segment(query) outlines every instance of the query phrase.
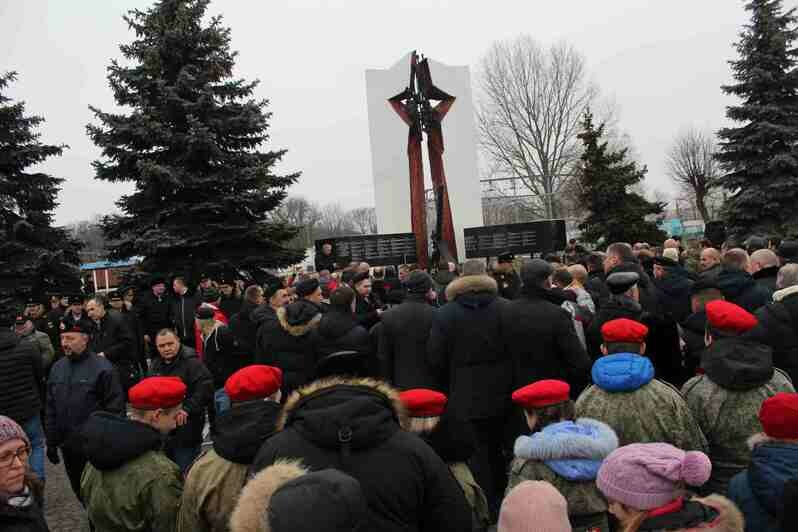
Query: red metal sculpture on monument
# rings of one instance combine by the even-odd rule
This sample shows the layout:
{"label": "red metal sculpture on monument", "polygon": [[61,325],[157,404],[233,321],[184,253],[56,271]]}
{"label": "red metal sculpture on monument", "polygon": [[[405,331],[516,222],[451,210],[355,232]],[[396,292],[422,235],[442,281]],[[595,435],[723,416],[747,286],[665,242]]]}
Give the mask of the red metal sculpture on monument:
{"label": "red metal sculpture on monument", "polygon": [[436,226],[433,232],[433,265],[441,261],[458,262],[451,208],[449,200],[443,161],[444,146],[441,122],[455,101],[455,97],[436,87],[432,82],[427,58],[419,59],[419,55],[414,51],[411,56],[410,84],[405,90],[388,100],[394,110],[409,127],[407,152],[409,164],[412,231],[415,235],[419,265],[426,268],[429,264],[422,148],[423,134],[427,133],[427,144],[436,209]]}

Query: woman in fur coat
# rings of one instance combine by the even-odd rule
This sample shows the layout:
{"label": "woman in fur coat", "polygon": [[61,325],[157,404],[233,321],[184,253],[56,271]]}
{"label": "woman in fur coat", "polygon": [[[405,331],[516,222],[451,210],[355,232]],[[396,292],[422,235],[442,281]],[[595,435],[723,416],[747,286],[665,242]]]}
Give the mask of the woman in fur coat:
{"label": "woman in fur coat", "polygon": [[490,523],[489,507],[484,492],[474,478],[471,470],[466,462],[472,457],[476,450],[476,437],[470,424],[467,420],[457,418],[451,411],[446,409],[447,398],[445,394],[430,389],[412,389],[400,393],[400,398],[407,409],[409,418],[406,429],[422,437],[447,465],[460,486],[472,511],[472,531],[485,531]]}
{"label": "woman in fur coat", "polygon": [[513,401],[524,409],[528,425],[532,432],[531,436],[520,436],[516,441],[507,492],[523,481],[546,481],[553,485],[565,498],[568,504],[569,519],[575,532],[597,531],[608,532],[607,503],[594,483],[603,459],[618,447],[618,438],[609,426],[596,420],[586,418],[574,419],[574,403],[569,399],[570,387],[566,382],[554,380],[542,380],[517,390],[513,395]]}

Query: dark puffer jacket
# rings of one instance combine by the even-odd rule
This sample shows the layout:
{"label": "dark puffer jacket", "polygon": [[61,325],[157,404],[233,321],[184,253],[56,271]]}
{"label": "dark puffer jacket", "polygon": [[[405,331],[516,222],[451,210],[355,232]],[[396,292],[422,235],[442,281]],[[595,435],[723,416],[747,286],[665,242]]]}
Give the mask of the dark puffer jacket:
{"label": "dark puffer jacket", "polygon": [[286,403],[278,428],[283,429],[265,442],[253,465],[254,474],[281,459],[299,459],[312,470],[336,468],[358,480],[367,499],[370,515],[367,530],[386,532],[426,531],[431,532],[460,532],[471,530],[471,512],[461,490],[440,457],[418,437],[401,429],[400,423],[404,423],[404,408],[396,391],[383,383],[368,379],[330,379],[314,383],[295,392]]}
{"label": "dark puffer jacket", "polygon": [[319,326],[313,331],[316,356],[317,361],[336,352],[347,351],[354,351],[370,357],[374,351],[369,333],[355,318],[348,310],[330,306],[329,312],[323,314]]}
{"label": "dark puffer jacket", "polygon": [[680,322],[687,318],[691,311],[690,296],[690,289],[693,283],[688,276],[688,272],[680,266],[666,268],[666,275],[659,279],[654,279],[654,284],[657,290],[660,308],[665,316],[677,322]]}
{"label": "dark puffer jacket", "polygon": [[798,444],[768,439],[763,433],[754,437],[750,442],[753,446],[749,468],[736,475],[729,484],[728,496],[741,510],[745,518],[747,532],[781,532],[780,518],[784,513],[784,488],[787,481],[798,478]]}
{"label": "dark puffer jacket", "polygon": [[265,321],[259,332],[259,349],[256,355],[256,363],[279,367],[283,372],[282,391],[285,398],[295,389],[304,385],[312,380],[316,364],[316,358],[313,332],[322,320],[322,315],[318,307],[310,301],[300,300],[277,310],[277,320]]}
{"label": "dark puffer jacket", "polygon": [[771,301],[772,293],[765,287],[757,283],[751,275],[744,271],[733,269],[724,269],[719,274],[716,280],[717,285],[723,294],[725,299],[739,306],[752,313],[769,302]]}
{"label": "dark puffer jacket", "polygon": [[773,351],[773,362],[776,367],[785,371],[794,383],[798,382],[798,287],[791,287],[776,292],[773,297],[775,302],[765,306],[756,311],[755,315],[760,323],[746,335],[753,340],[770,346]]}
{"label": "dark puffer jacket", "polygon": [[42,483],[27,475],[25,482],[25,492],[21,496],[20,505],[10,505],[0,498],[0,529],[4,532],[50,532],[41,506],[41,499]]}
{"label": "dark puffer jacket", "polygon": [[125,411],[126,398],[120,383],[118,374],[108,360],[88,351],[84,351],[81,355],[62,358],[53,365],[47,384],[47,404],[45,430],[48,447],[77,444],[80,440],[73,440],[71,436],[76,435],[93,412],[104,411],[122,415]]}
{"label": "dark puffer jacket", "polygon": [[9,330],[2,330],[0,334],[0,392],[0,413],[14,419],[18,424],[23,424],[39,413],[41,406],[41,392],[43,384],[44,374],[42,359],[30,344],[21,341],[14,332]]}
{"label": "dark puffer jacket", "polygon": [[449,284],[446,290],[448,303],[438,310],[434,320],[427,348],[430,365],[442,381],[442,387],[449,397],[448,407],[458,415],[470,419],[481,419],[506,416],[510,408],[510,397],[513,390],[513,355],[507,350],[503,335],[501,319],[504,306],[509,303],[497,295],[498,289],[495,280],[486,275],[472,275],[461,277]]}
{"label": "dark puffer jacket", "polygon": [[258,327],[258,323],[252,319],[252,313],[256,310],[257,306],[245,300],[240,306],[240,310],[229,319],[228,327],[238,342],[242,351],[248,352],[254,355],[256,352],[256,344]]}
{"label": "dark puffer jacket", "polygon": [[213,395],[213,379],[209,371],[202,362],[198,359],[195,351],[185,345],[181,345],[180,351],[170,363],[166,363],[163,358],[159,357],[153,360],[149,376],[168,376],[180,378],[187,387],[186,397],[182,404],[182,409],[186,411],[189,416],[186,424],[177,428],[170,436],[169,442],[170,448],[181,448],[199,446],[202,442],[202,432],[205,421],[205,410],[211,403]]}
{"label": "dark puffer jacket", "polygon": [[436,309],[429,305],[424,294],[409,294],[402,304],[389,310],[382,315],[382,325],[379,329],[378,357],[380,361],[382,378],[401,389],[423,388],[437,389],[439,385],[427,361],[427,345]]}

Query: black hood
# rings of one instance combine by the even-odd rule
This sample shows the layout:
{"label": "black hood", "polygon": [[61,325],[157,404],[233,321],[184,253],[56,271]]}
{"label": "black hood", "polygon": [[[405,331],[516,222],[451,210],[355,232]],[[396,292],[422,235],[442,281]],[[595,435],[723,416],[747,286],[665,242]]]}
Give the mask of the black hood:
{"label": "black hood", "polygon": [[718,287],[726,298],[730,300],[735,300],[744,292],[754,285],[755,281],[751,275],[744,271],[732,269],[733,270],[724,269],[718,274],[716,282]]}
{"label": "black hood", "polygon": [[95,468],[102,471],[113,470],[148,452],[161,449],[163,440],[160,433],[148,425],[105,412],[96,412],[90,416],[83,428],[82,432],[85,442],[85,449],[88,460]]}
{"label": "black hood", "polygon": [[444,462],[449,463],[468,461],[476,451],[476,438],[471,424],[468,420],[460,418],[453,414],[451,410],[447,410],[442,415],[439,422],[433,431],[421,436]]}
{"label": "black hood", "polygon": [[680,266],[668,268],[667,275],[654,281],[656,287],[670,296],[677,297],[685,297],[689,292],[691,283],[687,271]]}
{"label": "black hood", "polygon": [[340,309],[335,307],[331,307],[329,312],[324,314],[318,327],[318,331],[321,336],[331,339],[337,339],[346,335],[349,331],[358,326],[358,324],[353,315],[346,309]]}
{"label": "black hood", "polygon": [[754,389],[768,382],[773,376],[772,352],[770,347],[751,341],[736,337],[723,338],[715,338],[713,343],[702,352],[701,365],[706,375],[719,386],[732,390],[742,391]]}
{"label": "black hood", "polygon": [[622,318],[628,318],[636,321],[640,321],[643,315],[643,311],[641,305],[634,300],[626,296],[620,295],[612,295],[606,303],[601,306],[600,313],[602,319],[606,318],[604,322]]}
{"label": "black hood", "polygon": [[456,300],[456,303],[468,308],[474,309],[484,307],[489,305],[497,298],[496,294],[485,292],[481,292],[477,293],[469,293],[458,296]]}
{"label": "black hood", "polygon": [[[367,386],[359,386],[347,384],[336,384],[314,391],[295,402],[286,405],[287,417],[286,425],[295,429],[306,439],[323,448],[332,449],[342,448],[342,443],[348,440],[352,449],[367,449],[378,445],[389,438],[399,430],[398,416],[390,398],[377,389]],[[324,381],[320,386],[327,386]]]}
{"label": "black hood", "polygon": [[223,458],[232,462],[245,465],[251,464],[264,441],[276,431],[276,425],[281,409],[280,405],[272,401],[256,400],[234,406],[219,416],[216,421],[217,433],[214,437],[214,450]]}
{"label": "black hood", "polygon": [[244,299],[241,306],[239,311],[240,319],[247,321],[254,321],[252,318],[252,314],[258,307],[258,306]]}
{"label": "black hood", "polygon": [[777,266],[770,267],[764,268],[756,272],[752,275],[753,279],[757,280],[764,279],[773,279],[777,278],[779,269],[781,269]]}

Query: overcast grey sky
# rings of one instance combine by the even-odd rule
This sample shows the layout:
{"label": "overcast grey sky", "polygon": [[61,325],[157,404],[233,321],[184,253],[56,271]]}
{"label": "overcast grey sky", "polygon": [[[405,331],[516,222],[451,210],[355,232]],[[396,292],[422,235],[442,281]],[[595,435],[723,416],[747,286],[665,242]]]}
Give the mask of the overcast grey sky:
{"label": "overcast grey sky", "polygon": [[[679,129],[690,124],[715,130],[725,122],[723,109],[733,101],[721,94],[720,85],[731,81],[727,60],[736,57],[732,45],[747,19],[742,0],[649,0],[469,1],[416,0],[282,1],[214,0],[209,13],[224,15],[224,24],[232,28],[232,48],[239,51],[237,76],[261,79],[257,96],[271,99],[273,148],[288,148],[282,171],[302,170],[303,176],[290,192],[321,202],[339,201],[347,207],[373,205],[364,73],[367,68],[387,68],[413,48],[445,64],[475,66],[492,41],[528,33],[544,44],[566,39],[586,55],[590,71],[604,93],[613,96],[619,107],[619,127],[630,135],[640,160],[649,166],[647,187],[670,191],[664,164],[665,151]],[[118,44],[133,39],[121,17],[129,8],[146,8],[153,2],[136,0],[0,0],[0,70],[17,70],[20,78],[9,94],[26,102],[30,113],[44,115],[43,141],[70,145],[65,154],[42,165],[44,170],[65,179],[55,220],[63,224],[110,212],[119,196],[132,186],[95,181],[90,163],[100,153],[85,135],[85,125],[92,120],[88,104],[110,111],[114,103],[104,75],[111,58],[119,58]]]}

